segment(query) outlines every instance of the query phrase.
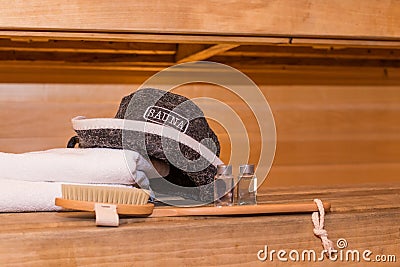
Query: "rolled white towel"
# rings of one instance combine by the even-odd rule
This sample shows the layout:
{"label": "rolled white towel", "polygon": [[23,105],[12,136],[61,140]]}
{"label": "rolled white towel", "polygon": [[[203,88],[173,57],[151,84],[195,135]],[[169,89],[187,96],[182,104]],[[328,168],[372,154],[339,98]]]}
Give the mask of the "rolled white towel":
{"label": "rolled white towel", "polygon": [[[128,151],[115,149],[99,148],[76,149],[74,148],[59,148],[45,151],[32,152],[19,154],[5,153],[0,152],[0,179],[16,180],[38,182],[42,182],[46,181],[51,182],[88,183],[113,184],[119,184],[130,185],[135,183],[139,184],[142,188],[148,188],[149,184],[148,177],[156,177],[157,173],[154,169],[141,155],[134,151]],[[138,175],[138,171],[142,172],[146,175]]]}

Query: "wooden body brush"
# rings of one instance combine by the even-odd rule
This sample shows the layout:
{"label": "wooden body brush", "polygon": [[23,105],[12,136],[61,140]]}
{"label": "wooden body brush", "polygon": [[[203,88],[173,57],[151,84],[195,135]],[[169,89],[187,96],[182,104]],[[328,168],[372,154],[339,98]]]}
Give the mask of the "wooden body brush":
{"label": "wooden body brush", "polygon": [[55,204],[66,209],[96,212],[96,224],[104,226],[119,226],[119,219],[118,214],[137,216],[149,216],[153,211],[154,205],[147,202],[151,193],[147,190],[135,188],[104,186],[92,186],[80,185],[62,184],[62,198],[55,198]]}
{"label": "wooden body brush", "polygon": [[[55,205],[68,209],[95,212],[96,212],[96,224],[106,226],[118,226],[118,214],[129,215],[136,217],[160,217],[183,216],[207,216],[264,214],[275,213],[289,213],[310,212],[319,211],[314,202],[304,203],[266,204],[216,207],[212,206],[198,207],[160,207],[154,208],[153,204],[148,203],[149,195],[149,191],[136,188],[93,186],[69,185],[62,185],[62,198],[56,198]],[[323,203],[325,211],[330,209],[330,203]]]}

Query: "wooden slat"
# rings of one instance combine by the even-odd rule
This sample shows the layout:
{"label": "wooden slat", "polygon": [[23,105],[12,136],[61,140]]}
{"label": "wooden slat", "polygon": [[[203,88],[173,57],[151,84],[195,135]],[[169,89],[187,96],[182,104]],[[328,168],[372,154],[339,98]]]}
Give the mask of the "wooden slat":
{"label": "wooden slat", "polygon": [[7,153],[22,153],[36,151],[41,151],[56,148],[65,148],[70,137],[74,136],[76,134],[72,131],[66,131],[65,136],[57,137],[39,137],[17,138],[0,138],[0,151]]}
{"label": "wooden slat", "polygon": [[[98,64],[115,62],[119,65],[126,65],[127,63],[131,65],[151,63],[152,65],[157,66],[159,62],[169,62],[171,66],[173,62],[173,57],[165,56],[175,54],[175,50],[171,51],[128,50],[116,49],[102,49],[96,48],[92,49],[88,48],[84,45],[80,48],[65,47],[54,47],[47,45],[43,47],[36,45],[29,47],[18,45],[15,47],[9,46],[1,47],[0,43],[0,57],[2,60],[39,61],[85,62],[89,62]],[[181,44],[178,49],[175,59],[178,63],[193,61],[205,60],[213,56],[238,46],[230,44],[206,45],[197,45]],[[144,55],[158,55],[157,57],[143,56]]]}
{"label": "wooden slat", "polygon": [[[127,72],[127,74],[145,76],[137,72],[147,72],[146,77],[148,78],[149,73],[152,75],[174,64],[168,61],[173,59],[173,57],[165,56],[166,62],[160,62],[158,58],[154,57],[132,56],[133,61],[129,61],[129,57],[124,56],[124,62],[120,62],[116,59],[110,59],[118,62],[105,62],[101,63],[95,62],[87,63],[77,62],[79,55],[75,54],[75,62],[69,62],[65,63],[63,58],[59,61],[34,61],[34,62],[27,60],[10,60],[0,61],[0,68],[4,68],[8,66],[11,68],[15,68],[19,71],[27,70],[29,72],[40,72],[49,73],[60,72],[62,73],[70,71],[75,73],[80,72],[89,73],[106,71],[104,72],[114,71],[121,76],[121,72]],[[140,59],[152,59],[152,62],[146,61],[141,62]],[[89,58],[95,60],[95,56]],[[33,80],[27,80],[33,83]],[[6,70],[1,73],[8,72]],[[25,79],[22,75],[21,79]],[[18,78],[14,81],[18,82]],[[41,78],[46,80],[46,77]],[[48,54],[46,57],[50,57]]]}
{"label": "wooden slat", "polygon": [[[395,134],[391,136],[385,135],[378,135],[374,138],[368,139],[362,135],[347,135],[347,140],[332,137],[323,139],[324,140],[309,138],[301,141],[301,138],[285,140],[285,137],[281,138],[278,131],[278,141],[274,161],[274,165],[302,165],[325,164],[356,164],[369,162],[374,163],[395,163],[399,161],[400,157],[400,136]],[[221,144],[222,144],[221,153],[221,158],[224,160],[230,158],[232,145],[229,140],[240,140],[234,143],[236,148],[243,147],[243,151],[247,151],[247,144],[244,137],[236,132],[230,135],[216,131]],[[258,158],[262,144],[260,135],[249,133],[250,153],[250,161],[255,162]]]}
{"label": "wooden slat", "polygon": [[255,36],[208,36],[205,39],[203,35],[187,34],[162,34],[138,33],[92,32],[83,31],[75,32],[40,31],[26,30],[5,30],[0,28],[0,38],[8,38],[14,41],[25,42],[35,41],[40,42],[47,42],[50,40],[96,41],[109,42],[117,42],[160,43],[177,44],[175,43],[194,44],[254,44],[288,44],[291,38],[285,37]]}
{"label": "wooden slat", "polygon": [[336,185],[341,184],[351,186],[352,184],[363,183],[372,183],[399,182],[398,175],[400,172],[400,164],[396,163],[384,163],[348,164],[338,164],[332,163],[330,164],[317,165],[279,166],[273,165],[270,172],[261,187],[261,191],[267,188],[272,187],[286,186],[303,185],[311,186],[316,185]]}
{"label": "wooden slat", "polygon": [[52,52],[6,51],[0,51],[0,59],[6,61],[27,61],[29,62],[36,61],[44,63],[57,62],[57,61],[61,62],[88,63],[98,64],[101,66],[102,63],[122,65],[131,64],[156,66],[161,63],[161,66],[168,66],[172,64],[174,59],[173,55],[156,55],[158,56],[150,55],[124,54],[102,54],[86,53],[66,52],[60,53]]}
{"label": "wooden slat", "polygon": [[101,118],[111,118],[115,116],[118,108],[119,102],[114,103],[96,104],[85,103],[75,104],[69,103],[65,104],[61,103],[48,103],[44,104],[40,102],[34,103],[22,103],[18,106],[13,103],[8,103],[1,102],[2,112],[0,118],[5,120],[0,122],[1,128],[0,138],[33,137],[56,137],[69,136],[73,133],[71,121],[73,117],[81,115],[90,118],[96,117]]}
{"label": "wooden slat", "polygon": [[81,103],[114,104],[121,101],[122,97],[136,91],[140,84],[77,84],[49,84],[45,83],[39,84],[4,84],[0,84],[0,101],[14,102],[17,107],[22,102],[30,102],[43,103],[47,102],[54,103]]}
{"label": "wooden slat", "polygon": [[181,63],[193,61],[198,61],[205,60],[211,57],[219,54],[229,50],[238,46],[239,45],[233,44],[220,44],[208,46],[209,45],[194,45],[180,44],[178,47],[176,57],[175,59],[177,63]]}
{"label": "wooden slat", "polygon": [[[367,85],[382,84],[393,85],[398,84],[398,80],[393,78],[399,76],[399,71],[400,61],[396,60],[380,61],[382,60],[372,60],[368,61],[362,60],[352,61],[354,60],[318,59],[306,59],[284,58],[263,60],[259,59],[253,60],[248,60],[238,63],[228,58],[215,57],[210,59],[210,61],[218,62],[235,68],[247,74],[254,79],[273,84],[297,84],[291,80],[285,80],[284,77],[277,77],[273,74],[277,74],[283,76],[287,73],[291,75],[298,80],[300,84],[330,84],[332,75],[325,73],[328,71],[333,71],[337,68],[343,70],[347,67],[347,73],[341,73],[346,80],[337,80],[335,84],[363,84]],[[42,72],[49,73],[62,73],[65,71],[86,73],[89,75],[94,72],[99,72],[104,71],[109,72],[113,71],[118,75],[122,76],[123,71],[127,73],[124,78],[125,82],[129,77],[126,75],[133,75],[148,76],[174,65],[171,61],[173,58],[166,56],[162,58],[135,56],[131,58],[125,56],[121,57],[122,62],[118,62],[118,59],[112,57],[106,60],[110,62],[96,62],[96,57],[90,57],[93,61],[89,63],[76,62],[78,55],[74,55],[74,59],[65,59],[70,62],[65,63],[63,58],[58,61],[48,61],[10,60],[0,61],[0,69],[4,73],[10,72],[10,69],[16,69],[11,75],[3,78],[4,82],[11,82],[16,83],[20,82],[16,77],[16,70],[20,75],[21,82],[25,80],[26,82],[49,81],[56,78],[51,76],[35,78],[23,75],[26,74]],[[317,80],[311,80],[305,79],[303,75],[312,74],[316,68],[324,76],[316,77]],[[79,74],[71,79],[59,79],[60,82],[67,83],[79,83]],[[377,76],[377,80],[367,76],[360,67],[370,69],[365,72],[370,72]],[[113,79],[112,75],[108,75],[108,79],[114,83],[119,83],[117,79]],[[361,81],[357,80],[356,76],[365,77],[368,81]],[[361,73],[355,74],[349,74],[350,71],[354,71],[358,68]],[[142,58],[149,61],[141,62]],[[306,69],[302,71],[297,71],[302,68]],[[144,74],[138,72],[148,72]],[[331,63],[333,65],[324,65]],[[308,67],[310,71],[306,71]],[[294,71],[290,70],[292,67]]]}
{"label": "wooden slat", "polygon": [[285,57],[258,58],[250,57],[241,57],[239,61],[238,59],[233,57],[215,56],[209,59],[213,61],[219,62],[238,68],[242,66],[252,66],[260,69],[267,68],[272,65],[278,65],[282,66],[289,65],[314,66],[339,66],[343,67],[347,66],[352,67],[387,67],[400,68],[400,62],[399,58],[393,58],[388,60],[378,59],[379,58],[371,59],[356,58],[324,57],[324,58],[308,56],[306,57],[291,57],[289,54]]}
{"label": "wooden slat", "polygon": [[5,83],[35,83],[39,84],[48,83],[60,83],[64,84],[68,83],[77,84],[121,84],[133,85],[142,83],[151,76],[155,74],[157,70],[149,70],[145,71],[144,67],[139,71],[130,70],[126,68],[118,70],[102,69],[97,68],[97,69],[90,68],[82,69],[71,64],[70,68],[65,67],[64,65],[44,64],[37,65],[32,63],[22,62],[9,62],[8,64],[2,65],[0,63],[0,82]]}
{"label": "wooden slat", "polygon": [[74,48],[75,42],[69,49],[65,43],[63,47],[46,44],[42,47],[33,42],[33,46],[27,45],[22,45],[20,41],[16,47],[8,46],[0,47],[0,57],[2,65],[9,65],[19,61],[36,68],[47,65],[57,67],[82,69],[86,68],[99,69],[111,69],[136,68],[136,70],[149,70],[145,67],[161,70],[174,64],[208,59],[244,69],[257,66],[259,70],[275,65],[326,66],[363,67],[399,67],[399,49],[370,49],[364,48],[332,49],[316,49],[309,47],[285,46],[247,46],[231,50],[239,45],[235,44],[218,44],[214,45],[198,44],[179,44],[175,55],[175,50],[170,51],[132,50],[124,50],[110,47],[110,49],[90,47]]}
{"label": "wooden slat", "polygon": [[392,48],[400,48],[400,41],[396,40],[397,41],[383,40],[380,41],[376,40],[368,40],[334,39],[327,39],[305,38],[293,38],[290,40],[290,44],[297,45],[311,45],[314,47],[323,48],[332,47],[336,48],[353,47],[368,47],[373,48],[371,47]]}
{"label": "wooden slat", "polygon": [[[157,72],[166,67],[158,67],[141,65],[133,66],[101,66],[90,64],[77,63],[65,64],[43,63],[39,64],[31,62],[19,62],[9,61],[4,64],[0,64],[0,82],[5,83],[52,83],[75,84],[140,84]],[[375,85],[396,86],[400,85],[400,73],[399,69],[393,68],[369,68],[322,66],[284,66],[276,65],[264,66],[261,69],[256,66],[242,66],[238,69],[244,72],[259,85],[305,85],[309,86],[313,85],[324,86],[328,85],[343,86],[370,86]]]}
{"label": "wooden slat", "polygon": [[127,1],[118,5],[102,0],[88,2],[77,0],[68,2],[60,1],[31,1],[17,2],[4,8],[0,20],[0,27],[4,29],[45,29],[63,30],[126,31],[153,33],[181,33],[255,35],[280,35],[303,36],[367,38],[397,38],[400,34],[398,16],[400,8],[400,4],[395,1],[386,0],[382,1],[368,0],[361,5],[358,1],[337,1],[321,2],[316,0],[288,1],[270,1],[268,5],[261,4],[257,1],[246,2],[240,1],[231,1],[227,4],[216,0],[210,0],[196,4],[189,0],[182,0],[171,3],[161,3],[157,1]]}
{"label": "wooden slat", "polygon": [[[349,140],[340,140],[336,139],[326,140],[287,141],[280,141],[278,136],[277,150],[275,154],[274,165],[302,165],[325,164],[357,164],[369,162],[374,163],[395,163],[399,162],[400,156],[400,137],[391,139],[385,139],[383,135],[377,139],[368,140],[358,139],[355,137],[349,137]],[[255,146],[258,144],[255,142]]]}
{"label": "wooden slat", "polygon": [[85,41],[81,40],[77,41],[56,40],[42,41],[24,40],[26,41],[15,41],[8,39],[0,39],[0,51],[20,51],[43,52],[79,53],[77,52],[86,53],[98,53],[117,54],[121,54],[164,55],[171,55],[175,54],[175,45],[173,44],[152,43],[116,42]]}
{"label": "wooden slat", "polygon": [[266,57],[277,58],[281,57],[283,58],[287,57],[304,58],[325,58],[348,59],[370,59],[393,60],[399,59],[400,55],[400,42],[397,48],[386,49],[378,48],[337,48],[327,46],[324,48],[320,47],[302,46],[261,46],[241,46],[219,54],[222,56],[243,57]]}

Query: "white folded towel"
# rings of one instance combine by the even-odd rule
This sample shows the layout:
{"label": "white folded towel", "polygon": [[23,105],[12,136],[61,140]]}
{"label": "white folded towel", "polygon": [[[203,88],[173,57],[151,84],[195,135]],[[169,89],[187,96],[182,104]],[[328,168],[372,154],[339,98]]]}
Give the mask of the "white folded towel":
{"label": "white folded towel", "polygon": [[15,180],[0,179],[1,192],[0,195],[0,212],[15,212],[38,211],[54,211],[59,209],[54,203],[56,197],[61,196],[61,184],[57,183],[43,182],[34,182]]}
{"label": "white folded towel", "polygon": [[32,152],[19,154],[5,153],[0,152],[0,212],[45,211],[53,211],[59,209],[54,204],[54,199],[61,196],[61,183],[97,184],[130,185],[137,183],[140,187],[149,189],[149,182],[148,178],[159,177],[154,167],[136,152],[115,149],[97,148],[78,149],[74,148],[61,148],[44,151]]}
{"label": "white folded towel", "polygon": [[[75,148],[60,148],[44,151],[32,152],[19,154],[5,153],[0,152],[0,179],[35,181],[65,182],[78,183],[122,184],[129,185],[136,183],[144,188],[148,188],[149,184],[147,177],[151,178],[158,176],[151,165],[137,152],[114,149],[100,148],[77,149]],[[137,171],[143,171],[145,175],[137,176]]]}
{"label": "white folded towel", "polygon": [[[59,211],[61,208],[55,205],[55,197],[62,197],[61,188],[62,183],[56,182],[37,182],[16,180],[0,179],[0,212],[27,212],[50,211]],[[121,185],[112,185],[120,187]]]}

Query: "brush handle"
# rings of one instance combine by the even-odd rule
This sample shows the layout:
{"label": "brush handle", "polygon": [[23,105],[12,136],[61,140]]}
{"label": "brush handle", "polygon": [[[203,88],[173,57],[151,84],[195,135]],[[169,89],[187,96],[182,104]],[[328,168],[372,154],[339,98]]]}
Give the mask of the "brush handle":
{"label": "brush handle", "polygon": [[[281,213],[293,213],[310,212],[319,211],[316,205],[313,201],[308,203],[298,203],[276,204],[264,204],[250,205],[234,206],[212,207],[181,207],[183,208],[175,207],[158,207],[154,208],[153,213],[148,217],[162,217],[185,216],[207,216],[230,215],[243,215],[258,214]],[[326,202],[322,204],[327,212],[331,207],[330,203]]]}
{"label": "brush handle", "polygon": [[[117,204],[117,210],[118,214],[122,214],[136,216],[163,217],[186,216],[208,216],[231,215],[271,214],[272,213],[293,213],[310,212],[319,211],[316,205],[313,201],[308,203],[296,203],[274,204],[268,204],[246,205],[238,206],[208,207],[156,207],[155,209],[153,204],[139,205],[125,205]],[[55,203],[56,205],[68,209],[86,211],[94,211],[95,202],[90,202],[71,200],[56,198]],[[328,211],[331,206],[329,202],[323,202],[324,210]]]}

